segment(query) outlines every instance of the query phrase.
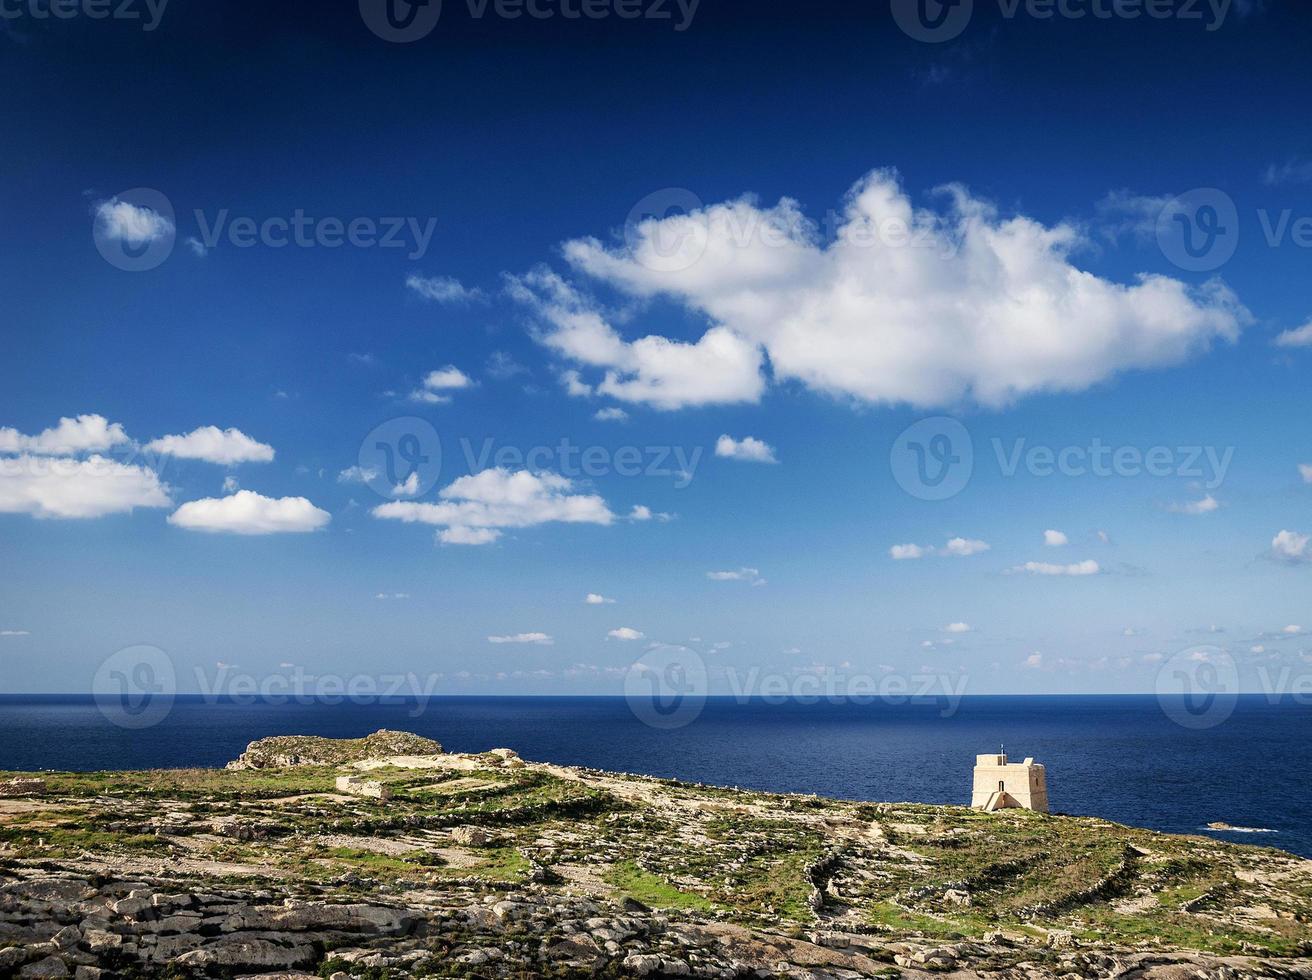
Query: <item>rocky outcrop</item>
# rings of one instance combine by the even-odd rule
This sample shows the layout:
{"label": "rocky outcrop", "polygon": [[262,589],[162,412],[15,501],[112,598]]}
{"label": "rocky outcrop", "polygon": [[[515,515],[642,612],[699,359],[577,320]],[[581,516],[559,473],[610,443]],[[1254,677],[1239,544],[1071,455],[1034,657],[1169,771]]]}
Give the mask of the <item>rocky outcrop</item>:
{"label": "rocky outcrop", "polygon": [[455,976],[489,978],[596,976],[832,980],[901,975],[907,980],[942,973],[1007,980],[1258,980],[1312,980],[1312,961],[1209,957],[1197,954],[1080,949],[1014,943],[999,935],[980,942],[896,941],[866,934],[819,932],[800,938],[719,922],[673,918],[631,901],[619,905],[532,887],[482,896],[457,888],[410,906],[305,900],[263,891],[179,891],[170,882],[99,882],[67,875],[44,875],[0,885],[0,924],[10,945],[0,949],[0,976],[110,980],[121,977],[286,977],[313,974],[334,978]]}
{"label": "rocky outcrop", "polygon": [[400,756],[442,755],[442,746],[436,741],[409,733],[381,730],[360,739],[333,739],[314,736],[276,736],[251,742],[238,759],[227,764],[229,770],[270,769],[317,765],[343,765],[356,762]]}
{"label": "rocky outcrop", "polygon": [[0,782],[0,797],[16,797],[39,796],[44,795],[47,791],[47,785],[44,780],[37,778],[16,778]]}

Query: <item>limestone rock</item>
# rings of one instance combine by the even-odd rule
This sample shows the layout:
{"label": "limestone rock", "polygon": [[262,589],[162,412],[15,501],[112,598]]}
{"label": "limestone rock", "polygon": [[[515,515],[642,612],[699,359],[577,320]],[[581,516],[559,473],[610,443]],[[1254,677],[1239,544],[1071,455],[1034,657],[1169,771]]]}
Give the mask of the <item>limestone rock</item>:
{"label": "limestone rock", "polygon": [[341,776],[336,779],[335,786],[338,792],[362,797],[378,799],[384,801],[391,799],[392,795],[391,789],[381,782],[361,778],[353,776]]}
{"label": "limestone rock", "polygon": [[176,958],[173,962],[179,966],[198,969],[224,968],[257,969],[263,967],[288,969],[312,964],[315,958],[314,950],[308,946],[284,946],[267,940],[230,938],[217,940]]}

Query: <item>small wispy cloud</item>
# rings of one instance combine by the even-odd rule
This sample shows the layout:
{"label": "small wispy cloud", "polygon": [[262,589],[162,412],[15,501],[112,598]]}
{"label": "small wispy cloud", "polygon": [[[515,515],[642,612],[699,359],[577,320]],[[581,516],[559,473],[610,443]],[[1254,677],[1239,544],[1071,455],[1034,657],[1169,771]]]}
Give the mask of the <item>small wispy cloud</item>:
{"label": "small wispy cloud", "polygon": [[511,644],[518,645],[551,645],[555,642],[550,635],[542,632],[526,632],[511,635],[489,636],[487,639],[490,644],[501,645]]}
{"label": "small wispy cloud", "polygon": [[1221,507],[1220,503],[1216,498],[1209,494],[1198,500],[1182,502],[1173,502],[1168,506],[1168,510],[1174,513],[1197,516],[1215,512]]}
{"label": "small wispy cloud", "polygon": [[1079,577],[1097,575],[1102,571],[1100,564],[1093,559],[1080,562],[1067,564],[1061,564],[1031,561],[1015,567],[1010,571],[1042,576],[1062,576]]}
{"label": "small wispy cloud", "polygon": [[1289,530],[1282,530],[1274,536],[1271,545],[1271,556],[1280,561],[1288,563],[1300,563],[1312,560],[1312,537],[1306,534]]}
{"label": "small wispy cloud", "polygon": [[466,288],[458,279],[447,276],[438,276],[426,277],[411,273],[406,280],[406,286],[425,299],[438,303],[460,305],[483,301],[485,297],[481,290],[474,288]]}
{"label": "small wispy cloud", "polygon": [[447,365],[426,375],[420,388],[412,392],[409,397],[413,401],[429,404],[445,404],[451,401],[451,392],[467,389],[474,386],[473,380],[461,370],[453,365]]}
{"label": "small wispy cloud", "polygon": [[1312,161],[1293,158],[1281,164],[1270,164],[1263,174],[1263,182],[1269,186],[1277,186],[1287,184],[1312,182]]}
{"label": "small wispy cloud", "polygon": [[714,454],[718,457],[756,463],[777,464],[778,460],[775,449],[763,441],[748,435],[739,441],[726,434],[718,438]]}
{"label": "small wispy cloud", "polygon": [[1301,348],[1312,347],[1312,321],[1299,327],[1283,331],[1275,338],[1274,343],[1277,347],[1288,348]]}
{"label": "small wispy cloud", "polygon": [[955,537],[948,540],[943,547],[925,546],[912,543],[893,545],[888,552],[893,560],[916,560],[930,556],[959,557],[970,557],[991,550],[991,545],[983,540]]}
{"label": "small wispy cloud", "polygon": [[736,570],[712,571],[706,573],[708,580],[719,582],[747,582],[754,586],[766,585],[766,580],[762,578],[757,568],[743,567]]}

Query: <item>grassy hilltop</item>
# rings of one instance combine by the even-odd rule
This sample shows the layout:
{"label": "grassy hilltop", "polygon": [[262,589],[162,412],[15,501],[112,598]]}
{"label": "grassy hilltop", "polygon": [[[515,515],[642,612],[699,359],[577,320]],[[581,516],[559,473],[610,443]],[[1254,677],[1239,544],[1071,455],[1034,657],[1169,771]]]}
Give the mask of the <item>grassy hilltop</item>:
{"label": "grassy hilltop", "polygon": [[[93,886],[115,882],[323,903],[373,903],[451,909],[505,900],[574,900],[700,926],[719,937],[718,926],[859,956],[841,969],[872,976],[871,962],[895,971],[1005,970],[1028,964],[1055,976],[1064,971],[1056,960],[1084,949],[1136,955],[1188,951],[1220,957],[1279,958],[1296,972],[1312,946],[1312,863],[1278,851],[1139,830],[1097,820],[1012,811],[989,815],[958,807],[856,803],[723,789],[523,762],[509,752],[469,757],[443,754],[437,744],[278,739],[252,746],[237,769],[43,775],[43,794],[0,800],[0,881],[11,891],[37,875],[80,876]],[[683,973],[675,964],[638,964],[623,941],[614,956],[564,958],[568,972]],[[330,955],[338,939],[310,939],[315,967],[350,973],[350,962]],[[335,788],[342,774],[376,781],[390,800],[359,796]],[[427,973],[463,973],[458,944],[441,949]],[[175,943],[181,957],[233,930],[205,933],[206,911],[196,912],[195,945]],[[505,975],[505,961],[495,959],[472,975]],[[169,969],[213,969],[198,955]],[[6,946],[4,904],[0,901],[0,947]],[[407,965],[370,967],[401,976]],[[544,972],[520,965],[519,976]]]}

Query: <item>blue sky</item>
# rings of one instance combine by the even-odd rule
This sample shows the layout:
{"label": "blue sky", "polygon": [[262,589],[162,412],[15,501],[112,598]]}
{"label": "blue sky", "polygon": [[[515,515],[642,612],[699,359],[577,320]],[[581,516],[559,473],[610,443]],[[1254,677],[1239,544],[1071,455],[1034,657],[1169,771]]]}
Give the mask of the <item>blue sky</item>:
{"label": "blue sky", "polygon": [[[452,693],[617,693],[634,658],[678,646],[697,651],[722,681],[726,671],[968,677],[970,692],[1150,691],[1169,658],[1206,642],[1236,663],[1250,690],[1281,667],[1305,672],[1312,554],[1312,443],[1305,426],[1312,315],[1312,151],[1304,54],[1312,21],[1288,3],[1234,4],[1212,31],[1206,19],[1039,18],[979,0],[959,37],[931,45],[900,31],[886,4],[702,2],[691,21],[476,18],[449,1],[435,31],[407,45],[375,37],[355,6],[229,4],[219,11],[173,0],[148,32],[139,21],[43,18],[12,4],[0,26],[6,140],[0,322],[7,367],[0,400],[0,687],[7,691],[86,691],[104,658],[135,643],[166,650],[191,690],[194,671],[433,672]],[[923,419],[922,433],[967,433],[975,464],[950,499],[924,500],[901,434]],[[389,487],[372,432],[441,440],[413,487]],[[1046,472],[1042,455],[1010,472],[1006,460],[1038,446],[1085,461],[1098,444],[1125,453],[1114,474]],[[1213,212],[1225,231],[1196,262],[1173,236],[1187,229],[1204,243]],[[126,271],[123,256],[172,248],[153,269]],[[309,244],[278,246],[301,214]],[[595,461],[540,451],[566,440]],[[332,245],[354,221],[357,244]],[[1156,449],[1154,474],[1134,462]]]}

